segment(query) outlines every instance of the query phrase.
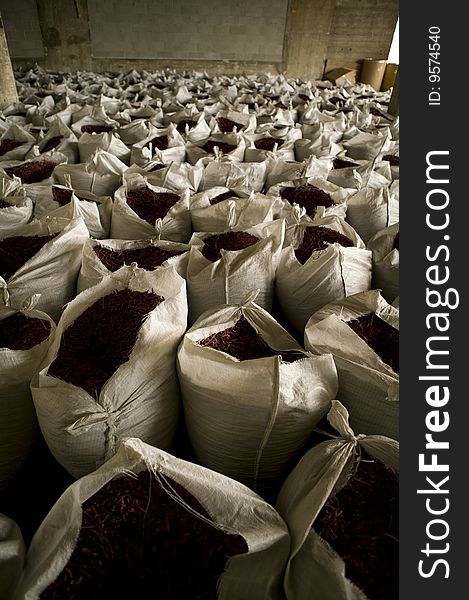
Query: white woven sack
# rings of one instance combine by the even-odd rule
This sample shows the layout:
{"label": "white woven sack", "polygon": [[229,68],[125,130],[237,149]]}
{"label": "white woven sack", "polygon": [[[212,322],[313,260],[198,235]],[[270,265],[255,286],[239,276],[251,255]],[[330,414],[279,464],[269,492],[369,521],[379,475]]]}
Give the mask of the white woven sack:
{"label": "white woven sack", "polygon": [[[188,243],[191,233],[191,221],[189,207],[189,199],[190,195],[188,190],[176,192],[167,188],[152,185],[146,178],[138,173],[134,173],[126,177],[124,184],[115,192],[112,216],[110,237],[116,239],[147,239],[151,238],[164,239],[182,243]],[[164,217],[159,219],[152,225],[140,217],[128,204],[126,198],[127,190],[145,187],[156,193],[169,193],[178,194],[180,198],[169,210]]]}
{"label": "white woven sack", "polygon": [[309,158],[302,162],[292,162],[275,159],[271,157],[266,159],[267,171],[265,186],[266,193],[272,195],[277,195],[277,190],[276,186],[281,183],[283,186],[287,182],[313,177],[317,177],[323,180],[326,179],[331,168],[331,157],[326,157],[316,158],[313,154]]}
{"label": "white woven sack", "polygon": [[252,191],[259,192],[263,190],[266,178],[267,170],[267,162],[237,162],[226,156],[221,156],[210,161],[205,165],[202,178],[200,185],[200,190],[205,191],[217,186],[222,186],[230,188],[244,187]]}
{"label": "white woven sack", "polygon": [[30,391],[30,382],[47,352],[53,337],[55,329],[55,324],[49,316],[33,308],[37,298],[32,298],[24,304],[21,310],[0,305],[0,321],[19,312],[30,318],[36,318],[50,324],[50,335],[42,342],[27,350],[14,350],[6,347],[0,348],[0,490],[9,485],[20,472],[30,455],[37,437],[38,431],[37,421]]}
{"label": "white woven sack", "polygon": [[[378,189],[384,187],[389,187],[391,180],[390,170],[386,169],[387,176],[381,173],[378,168],[378,163],[375,161],[353,160],[359,166],[353,167],[331,169],[327,176],[328,181],[340,187],[349,188],[359,190],[363,188],[367,188]],[[341,156],[340,158],[350,158]]]}
{"label": "white woven sack", "polygon": [[3,293],[0,297],[0,302],[7,305],[20,306],[26,299],[35,294],[40,294],[36,308],[46,313],[57,322],[62,312],[64,305],[75,296],[76,282],[81,262],[82,248],[85,241],[89,236],[86,226],[82,218],[70,219],[49,217],[46,215],[43,219],[33,221],[20,229],[0,235],[1,239],[16,236],[45,236],[55,234],[59,234],[47,243],[32,257],[12,275],[6,280],[0,276],[0,287]]}
{"label": "white woven sack", "polygon": [[19,191],[22,187],[22,183],[20,179],[14,176],[12,177],[8,176],[2,169],[2,166],[0,162],[0,198],[4,199],[5,198],[10,195],[19,195]]}
{"label": "white woven sack", "polygon": [[332,353],[337,367],[339,378],[339,387],[338,398],[350,413],[350,423],[353,428],[367,434],[385,435],[394,439],[399,439],[399,375],[376,354],[345,322],[373,312],[379,317],[395,328],[399,329],[399,310],[389,305],[380,294],[378,290],[371,290],[345,299],[325,307],[313,315],[306,325],[304,339],[306,349],[316,354]]}
{"label": "white woven sack", "polygon": [[238,125],[233,125],[239,133],[241,130],[244,134],[248,133],[249,134],[254,132],[257,126],[256,115],[248,111],[232,110],[221,110],[217,112],[216,116],[211,119],[209,124],[213,133],[223,133],[217,119],[220,118],[229,119]]}
{"label": "white woven sack", "polygon": [[164,268],[168,266],[174,267],[181,277],[186,278],[189,246],[185,244],[162,240],[142,240],[132,241],[109,239],[99,241],[93,240],[87,240],[83,247],[83,251],[82,262],[77,282],[77,294],[100,282],[104,277],[109,276],[112,272],[103,264],[94,251],[95,246],[102,246],[109,249],[118,251],[139,249],[151,246],[171,251],[184,251],[184,254],[177,255],[165,260],[159,268]]}
{"label": "white woven sack", "polygon": [[356,461],[357,454],[360,448],[396,472],[399,470],[399,444],[394,440],[383,436],[373,435],[356,435],[349,425],[347,411],[338,400],[334,400],[328,419],[341,436],[319,444],[306,453],[286,480],[277,499],[276,508],[288,524],[292,542],[289,561],[285,576],[285,591],[287,600],[309,600],[312,593],[322,600],[367,600],[366,596],[345,575],[345,566],[343,561],[331,547],[311,529],[317,516],[331,494],[345,485],[349,479],[352,467]]}
{"label": "white woven sack", "polygon": [[[337,391],[337,377],[331,355],[312,358],[266,311],[250,301],[256,295],[250,294],[241,305],[228,305],[204,313],[186,334],[178,351],[177,365],[183,400],[185,420],[192,446],[201,464],[238,480],[262,493],[271,492],[280,484],[314,428],[330,407],[330,403]],[[199,345],[198,341],[235,325],[243,315],[270,347],[280,351],[295,351],[303,354],[303,358],[293,363],[283,362],[279,356],[241,361],[221,351]]]}
{"label": "white woven sack", "polygon": [[[149,272],[132,266],[125,266],[101,282],[78,295],[66,308],[58,326],[55,337],[38,375],[31,383],[32,394],[41,430],[52,454],[72,475],[79,477],[94,470],[115,453],[121,440],[128,436],[134,436],[162,448],[168,448],[174,437],[179,415],[179,393],[175,365],[176,350],[187,325],[187,306],[185,282],[172,267]],[[63,333],[83,311],[113,291],[126,289],[141,291],[154,291],[165,298],[149,315],[141,327],[135,344],[128,361],[120,365],[104,385],[98,398],[93,398],[83,389],[48,375],[48,369],[58,353]]]}
{"label": "white woven sack", "polygon": [[[311,315],[327,304],[370,288],[372,273],[372,255],[356,232],[340,217],[333,215],[311,221],[303,219],[288,229],[286,237],[291,243],[282,250],[277,271],[275,293],[281,307],[288,320],[298,332],[303,332],[306,324]],[[351,239],[354,245],[350,247],[345,247],[337,243],[329,244],[326,249],[313,252],[305,263],[301,264],[296,257],[295,251],[301,244],[305,229],[311,226],[318,226],[333,229]]]}
{"label": "white woven sack", "polygon": [[127,166],[130,164],[131,150],[125,145],[123,141],[112,132],[106,132],[97,134],[84,132],[78,140],[79,162],[85,163],[90,159],[97,149],[101,149],[115,156]]}
{"label": "white woven sack", "polygon": [[[246,144],[242,135],[237,133],[230,133],[226,134],[212,134],[206,139],[194,144],[188,141],[186,144],[186,152],[187,160],[191,165],[195,165],[200,160],[205,165],[217,158],[219,156],[224,156],[236,161],[242,162],[244,159],[245,148]],[[221,143],[226,143],[234,146],[233,150],[225,153],[219,149],[213,153],[205,151],[202,147],[207,141],[217,141]]]}
{"label": "white woven sack", "polygon": [[[57,116],[51,124],[46,134],[38,144],[38,149],[40,153],[47,153],[46,147],[49,141],[53,138],[60,137],[59,143],[53,148],[53,150],[61,153],[67,157],[67,162],[72,164],[78,162],[78,139],[72,130],[63,122],[61,118]],[[30,158],[29,154],[32,156],[34,152],[34,147],[26,157]]]}
{"label": "white woven sack", "polygon": [[399,178],[391,184],[389,188],[389,192],[391,200],[391,209],[390,224],[393,224],[399,222],[399,195],[400,187]]}
{"label": "white woven sack", "polygon": [[175,192],[180,192],[188,190],[192,193],[197,193],[202,178],[204,169],[201,164],[192,166],[187,163],[178,164],[172,163],[163,168],[152,172],[136,165],[132,165],[123,175],[123,180],[124,184],[131,179],[134,173],[138,173],[144,177],[148,183],[154,186],[166,188]]}
{"label": "white woven sack", "polygon": [[16,522],[4,514],[0,513],[0,598],[3,600],[10,600],[19,581],[24,567],[26,549],[21,531]]}
{"label": "white woven sack", "polygon": [[8,206],[4,208],[0,208],[0,232],[12,231],[29,223],[33,216],[33,204],[31,199],[23,195],[21,196],[16,196],[12,195],[6,198],[0,198],[0,201],[5,202]]}
{"label": "white woven sack", "polygon": [[147,138],[151,133],[157,129],[148,121],[143,119],[137,119],[125,125],[123,125],[118,129],[119,136],[125,145],[131,146]]}
{"label": "white woven sack", "polygon": [[347,211],[346,220],[359,234],[366,243],[379,231],[386,227],[395,223],[399,220],[399,201],[395,196],[391,196],[387,187],[376,189],[365,187],[348,197],[347,202]]}
{"label": "white woven sack", "polygon": [[210,128],[205,119],[205,115],[202,111],[197,118],[197,124],[193,127],[189,129],[186,125],[185,137],[188,143],[197,144],[204,141],[210,136],[211,132]]}
{"label": "white woven sack", "polygon": [[393,248],[395,238],[399,231],[399,223],[396,223],[379,231],[368,241],[367,247],[372,251],[373,263],[373,271],[372,284],[373,288],[380,289],[382,295],[388,303],[392,303],[399,294],[399,250]]}
{"label": "white woven sack", "polygon": [[360,132],[356,135],[347,141],[343,141],[342,143],[347,152],[347,155],[353,159],[364,160],[369,160],[371,161],[377,158],[379,154],[385,153],[392,148],[393,144],[388,128],[384,132],[376,131],[376,133],[370,133]]}
{"label": "white woven sack", "polygon": [[113,202],[111,197],[107,196],[98,197],[90,192],[77,192],[80,196],[72,194],[70,202],[62,206],[57,202],[53,200],[52,191],[50,186],[35,204],[36,218],[41,218],[46,215],[52,218],[58,217],[68,219],[75,219],[81,217],[85,223],[91,238],[98,239],[106,238],[109,236]]}
{"label": "white woven sack", "polygon": [[273,508],[253,492],[238,482],[199,466],[174,457],[137,439],[130,438],[125,440],[114,457],[92,474],[80,479],[69,487],[53,507],[42,523],[35,535],[28,550],[27,563],[15,600],[38,600],[39,596],[64,568],[74,549],[82,523],[81,505],[114,478],[147,470],[153,473],[163,485],[167,476],[181,485],[196,498],[208,513],[214,526],[223,531],[239,534],[245,538],[249,549],[247,553],[230,557],[219,581],[217,599],[222,600],[245,600],[249,598],[268,600],[283,600],[282,577],[289,551],[289,535],[285,524]]}
{"label": "white woven sack", "polygon": [[[393,181],[398,180],[399,180],[399,162],[397,165],[389,163],[390,171],[391,171],[391,176]],[[399,146],[397,143],[396,148],[395,148],[390,152],[384,154],[395,156],[396,159],[399,160]],[[384,159],[382,156],[381,160],[386,160],[388,163],[388,159]]]}
{"label": "white woven sack", "polygon": [[[193,232],[214,232],[234,228],[250,227],[260,223],[272,221],[278,217],[283,206],[283,201],[279,198],[264,195],[260,193],[250,192],[242,188],[232,189],[222,186],[217,186],[204,192],[198,193],[190,198],[190,208]],[[212,198],[229,191],[233,191],[233,198],[228,198],[213,205],[209,204]]]}
{"label": "white woven sack", "polygon": [[71,184],[74,189],[85,190],[93,193],[98,196],[112,196],[121,183],[122,175],[127,168],[127,166],[115,156],[103,150],[99,149],[89,159],[86,163],[60,165],[54,169],[54,182],[62,185],[66,185],[66,175],[70,176]]}
{"label": "white woven sack", "polygon": [[20,126],[13,122],[10,122],[3,133],[0,132],[0,143],[6,140],[13,140],[21,143],[20,145],[13,149],[0,154],[0,161],[4,161],[17,160],[22,161],[35,142],[35,137]]}
{"label": "white woven sack", "polygon": [[[344,113],[332,115],[326,114],[319,109],[316,104],[312,104],[303,114],[301,118],[301,123],[305,125],[310,124],[319,128],[320,133],[327,132],[337,132],[341,134],[346,130],[346,118]],[[304,137],[309,137],[303,132]]]}
{"label": "white woven sack", "polygon": [[337,144],[331,141],[331,135],[323,134],[313,141],[307,138],[301,138],[295,141],[294,146],[294,155],[296,161],[301,162],[308,159],[312,154],[317,158],[321,158],[332,157],[336,155],[341,151],[341,147]]}
{"label": "white woven sack", "polygon": [[212,234],[204,233],[194,233],[190,241],[190,251],[187,270],[187,278],[189,309],[189,323],[193,323],[203,312],[218,305],[241,302],[252,289],[259,289],[258,304],[267,310],[271,310],[273,299],[274,281],[285,232],[285,224],[283,219],[265,223],[241,230],[260,238],[260,241],[249,247],[236,251],[220,250],[221,258],[214,263],[202,255],[203,239]]}
{"label": "white woven sack", "polygon": [[248,136],[245,135],[246,142],[246,146],[244,158],[244,162],[261,162],[265,160],[270,156],[274,159],[280,159],[286,161],[295,161],[294,141],[284,141],[284,143],[280,145],[278,139],[277,143],[277,147],[270,151],[262,149],[258,149],[255,145],[255,141],[265,138],[267,136],[260,134],[255,134]]}
{"label": "white woven sack", "polygon": [[[180,164],[184,163],[186,156],[186,151],[184,139],[178,131],[175,125],[171,123],[167,128],[161,129],[153,128],[147,137],[133,145],[131,149],[130,162],[132,164],[142,165],[152,158],[155,151],[163,163],[167,164],[171,163]],[[167,148],[160,150],[153,145],[149,147],[146,145],[156,137],[158,137],[166,135],[168,140]]]}

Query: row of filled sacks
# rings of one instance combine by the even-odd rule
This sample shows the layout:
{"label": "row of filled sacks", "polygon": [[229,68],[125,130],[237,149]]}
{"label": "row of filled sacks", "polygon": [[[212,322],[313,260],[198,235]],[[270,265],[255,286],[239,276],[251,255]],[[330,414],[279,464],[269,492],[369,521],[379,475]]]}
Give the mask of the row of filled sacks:
{"label": "row of filled sacks", "polygon": [[135,264],[149,271],[165,266],[174,266],[187,283],[190,324],[207,309],[220,304],[240,301],[253,287],[260,290],[258,303],[271,312],[276,298],[289,324],[301,335],[310,316],[326,304],[373,287],[381,289],[385,298],[392,303],[399,294],[399,224],[384,228],[371,239],[367,248],[354,229],[338,216],[332,215],[314,220],[302,219],[297,210],[297,223],[287,227],[283,218],[246,228],[239,227],[217,233],[197,232],[192,235],[189,244],[153,239],[133,241],[108,239],[104,240],[91,240],[82,217],[71,219],[49,215],[0,236],[0,277],[3,303],[18,307],[31,296],[39,293],[38,308],[46,312],[57,322],[65,304],[74,298],[76,294],[90,287],[125,264]]}
{"label": "row of filled sacks", "polygon": [[[57,327],[49,317],[28,305],[19,310],[0,306],[2,345],[2,466],[4,482],[14,478],[26,458],[37,434],[36,416],[52,455],[75,477],[91,471],[114,453],[121,438],[135,436],[164,449],[170,448],[180,421],[180,385],[187,429],[192,446],[200,463],[237,479],[263,493],[273,493],[303,449],[311,433],[337,395],[350,410],[353,422],[364,432],[398,436],[398,310],[388,305],[376,291],[350,297],[326,308],[312,317],[305,331],[306,350],[267,312],[254,303],[257,292],[246,297],[244,303],[225,305],[206,312],[187,331],[187,305],[184,280],[171,268],[148,272],[126,266],[76,297],[67,307]],[[30,383],[35,411],[31,404]]]}
{"label": "row of filled sacks", "polygon": [[336,435],[311,447],[289,473],[276,502],[271,504],[239,482],[204,467],[180,459],[135,438],[124,439],[116,454],[97,470],[73,483],[53,506],[34,535],[26,556],[20,530],[6,515],[0,515],[0,576],[6,600],[21,600],[122,596],[150,597],[155,593],[170,597],[198,597],[218,599],[305,600],[314,593],[323,600],[363,600],[396,597],[398,586],[398,499],[399,443],[383,436],[358,434],[349,426],[347,411],[338,401],[334,401],[327,417]]}
{"label": "row of filled sacks", "polygon": [[223,154],[235,160],[243,162],[261,162],[271,156],[287,161],[302,161],[312,155],[316,157],[346,155],[355,160],[372,160],[380,155],[392,163],[394,177],[398,176],[398,162],[399,142],[392,139],[391,127],[385,126],[378,129],[364,130],[353,126],[343,130],[344,120],[323,121],[296,127],[280,127],[266,124],[254,129],[251,133],[221,132],[216,127],[213,131],[201,117],[197,125],[183,137],[174,124],[164,127],[157,127],[150,122],[136,121],[114,133],[110,131],[96,133],[107,126],[97,123],[79,126],[82,120],[78,122],[79,127],[97,130],[91,133],[86,129],[80,136],[68,127],[58,118],[39,139],[13,122],[0,137],[0,161],[14,167],[14,161],[24,161],[41,155],[46,156],[53,150],[66,156],[68,164],[86,163],[96,150],[102,149],[117,157],[126,165],[136,164],[142,167],[149,159],[160,160],[163,164],[188,162],[194,164],[201,160],[213,159],[213,155]]}
{"label": "row of filled sacks", "polygon": [[187,186],[193,192],[204,191],[218,185],[230,187],[245,187],[252,191],[275,194],[276,185],[284,182],[315,177],[324,180],[349,195],[365,188],[377,189],[394,187],[398,185],[394,170],[399,167],[391,167],[390,157],[382,153],[372,159],[360,159],[352,160],[346,155],[339,157],[326,153],[319,157],[312,155],[300,161],[287,160],[270,151],[268,157],[258,162],[243,162],[228,155],[218,154],[214,145],[214,154],[202,156],[192,164],[169,161],[155,156],[140,165],[134,163],[129,167],[110,151],[100,148],[95,150],[85,163],[71,164],[63,153],[54,151],[23,161],[0,161],[0,172],[3,188],[12,188],[17,178],[23,183],[28,196],[34,194],[37,186],[32,184],[66,184],[68,179],[74,188],[100,195],[113,195],[123,183],[125,175],[138,173],[145,177],[159,181],[164,180],[168,171],[172,167],[170,180],[178,175],[180,189],[184,176],[188,179]]}
{"label": "row of filled sacks", "polygon": [[192,235],[189,244],[184,244],[151,238],[134,241],[116,239],[92,240],[82,217],[72,218],[49,215],[0,236],[0,273],[4,303],[19,306],[32,295],[39,293],[38,308],[45,311],[57,322],[65,304],[82,291],[125,264],[135,263],[145,269],[151,270],[172,264],[188,282],[189,318],[191,324],[205,309],[220,304],[240,301],[252,288],[259,288],[259,304],[271,312],[275,296],[290,325],[301,333],[310,315],[329,302],[378,286],[391,303],[398,296],[399,276],[398,224],[386,228],[373,237],[368,248],[350,225],[334,214],[313,220],[305,219],[296,211],[297,222],[287,227],[283,218],[250,227],[237,227],[219,232],[197,232]]}
{"label": "row of filled sacks", "polygon": [[[278,163],[274,179],[281,180],[262,194],[251,187],[253,180],[245,177],[247,173],[232,163],[212,163],[205,168],[185,165],[172,165],[152,173],[134,166],[121,174],[111,174],[102,168],[100,178],[107,183],[103,186],[97,185],[96,171],[87,171],[74,178],[68,173],[57,176],[61,183],[54,182],[31,184],[22,184],[18,179],[6,177],[1,179],[0,231],[9,229],[50,213],[70,217],[83,216],[93,238],[141,239],[151,237],[187,242],[192,231],[221,231],[231,227],[250,226],[284,216],[289,224],[296,221],[294,206],[298,204],[309,219],[334,214],[343,217],[354,227],[365,242],[380,230],[399,221],[399,181],[385,180],[385,185],[375,188],[367,186],[359,190],[339,186],[321,176],[312,176],[315,167],[307,162],[302,164]],[[109,157],[97,154],[97,168]],[[112,187],[106,187],[112,178]]]}
{"label": "row of filled sacks", "polygon": [[68,125],[90,115],[106,119],[108,125],[124,125],[138,118],[148,118],[161,126],[184,119],[192,125],[201,114],[208,119],[217,114],[226,120],[218,125],[221,131],[233,128],[231,121],[240,129],[245,128],[252,117],[259,123],[269,121],[279,124],[290,124],[311,120],[311,112],[315,111],[350,116],[350,112],[359,111],[368,114],[368,121],[389,121],[393,118],[385,112],[391,93],[376,93],[371,87],[362,84],[337,87],[327,82],[305,82],[310,89],[301,91],[292,79],[293,86],[287,83],[285,88],[275,99],[270,91],[264,94],[261,85],[256,100],[237,86],[216,90],[206,90],[202,93],[194,91],[190,92],[184,84],[175,89],[158,90],[151,84],[147,86],[142,83],[138,94],[118,99],[114,90],[114,97],[88,89],[82,93],[76,93],[68,86],[61,85],[47,89],[27,88],[18,83],[20,102],[5,108],[3,112],[6,121],[24,124],[29,122],[39,126],[47,126],[56,115],[62,118]]}

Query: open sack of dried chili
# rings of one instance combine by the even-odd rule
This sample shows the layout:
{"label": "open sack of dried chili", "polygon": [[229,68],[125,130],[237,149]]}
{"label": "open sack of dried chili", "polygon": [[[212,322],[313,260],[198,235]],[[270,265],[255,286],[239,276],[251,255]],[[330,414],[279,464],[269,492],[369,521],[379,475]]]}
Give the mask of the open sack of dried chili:
{"label": "open sack of dried chili", "polygon": [[174,163],[179,164],[184,163],[186,156],[186,150],[184,140],[174,124],[171,122],[167,128],[153,128],[148,136],[132,145],[130,160],[131,164],[144,165],[148,160],[152,159],[156,151],[159,158],[166,164]]}
{"label": "open sack of dried chili", "polygon": [[35,188],[36,195],[34,211],[35,218],[40,218],[47,215],[72,219],[82,217],[91,237],[95,239],[103,239],[109,236],[113,202],[111,196],[98,196],[88,191],[74,190],[69,186],[52,185],[54,186],[43,186]]}
{"label": "open sack of dried chili", "polygon": [[105,132],[111,132],[117,130],[119,126],[119,123],[113,119],[109,118],[103,106],[97,104],[94,106],[84,106],[81,111],[77,112],[72,118],[73,122],[70,127],[79,139],[83,133],[94,133],[99,134]]}
{"label": "open sack of dried chili", "polygon": [[77,293],[97,284],[105,277],[116,271],[123,266],[136,263],[138,267],[149,271],[170,266],[174,267],[181,277],[186,278],[189,245],[163,240],[118,240],[108,239],[99,241],[93,240],[87,240],[83,248],[82,262],[77,282]]}
{"label": "open sack of dried chili", "polygon": [[272,187],[268,190],[268,195],[280,196],[284,204],[284,208],[281,215],[286,218],[287,224],[291,224],[295,222],[294,207],[297,205],[302,208],[306,215],[312,220],[326,216],[334,215],[345,219],[347,211],[347,200],[353,191],[340,188],[324,179],[317,177],[310,178],[302,178],[291,181],[286,181]]}
{"label": "open sack of dried chili", "polygon": [[33,399],[42,433],[53,455],[75,477],[89,473],[115,453],[121,439],[133,435],[162,448],[168,448],[172,441],[178,424],[180,398],[175,366],[176,349],[187,327],[187,306],[185,282],[172,267],[148,272],[133,265],[123,267],[96,285],[82,292],[68,305],[59,323],[53,342],[37,376],[31,383]]}
{"label": "open sack of dried chili", "polygon": [[26,551],[22,533],[16,522],[4,514],[0,513],[0,598],[3,600],[10,600],[21,576],[23,570]]}
{"label": "open sack of dried chili", "polygon": [[32,135],[22,127],[13,122],[9,124],[0,137],[0,161],[24,160],[25,156],[35,142],[35,137]]}
{"label": "open sack of dried chili", "polygon": [[392,181],[392,177],[389,165],[373,160],[351,160],[349,156],[340,154],[333,159],[332,167],[327,176],[328,181],[340,187],[358,190],[365,188],[377,189],[389,186]]}
{"label": "open sack of dried chili", "polygon": [[67,158],[67,162],[72,164],[78,162],[78,139],[71,129],[67,127],[60,117],[56,116],[52,122],[45,136],[39,142],[35,148],[34,146],[25,158],[32,158],[36,150],[42,155],[54,151],[59,152]]}
{"label": "open sack of dried chili", "polygon": [[222,155],[226,156],[233,160],[240,162],[244,160],[245,146],[245,141],[242,135],[237,133],[220,133],[211,135],[206,139],[196,143],[186,142],[186,150],[187,160],[192,166],[200,161],[205,166],[210,162]]}
{"label": "open sack of dried chili", "polygon": [[379,435],[356,435],[349,425],[347,410],[335,399],[327,418],[339,435],[317,445],[304,455],[284,483],[275,506],[288,525],[292,542],[289,562],[285,573],[285,592],[288,600],[310,600],[312,596],[325,600],[393,600],[398,598],[398,536],[399,444],[395,440]]}
{"label": "open sack of dried chili", "polygon": [[51,318],[43,312],[33,309],[38,297],[32,297],[19,309],[0,305],[0,491],[8,487],[20,473],[30,455],[38,433],[37,421],[30,390],[30,381],[36,373],[50,346],[55,330],[55,324]]}
{"label": "open sack of dried chili", "polygon": [[323,217],[312,221],[297,209],[294,213],[296,224],[288,227],[286,237],[289,244],[282,250],[277,271],[275,294],[288,321],[301,334],[310,316],[325,305],[341,298],[370,288],[372,273],[372,255],[354,229],[338,216]]}
{"label": "open sack of dried chili", "polygon": [[275,320],[271,315],[253,302],[256,294],[251,294],[239,305],[233,304],[206,311],[185,335],[178,351],[177,365],[182,394],[186,425],[193,448],[200,464],[238,480],[262,493],[272,493],[277,489],[302,450],[312,430],[326,413],[337,391],[337,376],[331,355],[315,357],[305,352],[301,347]]}
{"label": "open sack of dried chili", "polygon": [[24,195],[11,195],[4,198],[0,197],[0,232],[12,231],[23,226],[30,222],[33,216],[33,204],[31,199]]}
{"label": "open sack of dried chili", "polygon": [[54,170],[59,166],[66,166],[67,157],[63,154],[54,150],[48,154],[35,157],[24,161],[10,161],[0,162],[0,169],[3,169],[4,173],[11,178],[18,177],[24,185],[27,185],[41,182],[47,184],[52,182]]}
{"label": "open sack of dried chili", "polygon": [[39,220],[35,220],[21,228],[7,232],[0,232],[0,288],[4,291],[0,298],[0,303],[19,306],[33,294],[40,294],[36,308],[45,312],[57,322],[65,304],[75,296],[77,278],[81,263],[83,242],[90,236],[82,218],[70,219],[46,216]]}
{"label": "open sack of dried chili", "polygon": [[265,160],[270,156],[274,159],[280,159],[286,161],[295,161],[294,140],[290,140],[273,137],[265,133],[244,134],[246,145],[244,160],[247,162],[261,162]]}
{"label": "open sack of dried chili", "polygon": [[256,115],[247,111],[229,109],[227,110],[222,109],[222,110],[217,111],[216,118],[215,116],[210,119],[209,124],[213,133],[220,133],[243,132],[243,134],[252,133],[257,127]]}
{"label": "open sack of dried chili", "polygon": [[111,225],[111,238],[118,239],[139,239],[158,238],[185,243],[189,241],[191,233],[191,221],[189,209],[189,190],[176,192],[167,188],[152,185],[147,178],[138,173],[133,173],[125,178],[124,183],[115,193]]}
{"label": "open sack of dried chili", "polygon": [[67,181],[66,176],[70,177],[71,184],[74,189],[88,191],[99,196],[112,196],[121,184],[122,175],[128,167],[122,161],[112,154],[99,148],[85,163],[59,165],[54,171],[54,182],[65,186]]}
{"label": "open sack of dried chili", "polygon": [[284,240],[285,226],[284,219],[267,222],[248,228],[236,228],[219,233],[194,233],[190,241],[191,246],[188,263],[187,274],[189,309],[189,322],[192,323],[205,311],[220,304],[241,302],[252,289],[259,289],[258,304],[271,311],[273,301],[274,281],[280,254]]}
{"label": "open sack of dried chili", "polygon": [[383,297],[391,304],[399,294],[399,222],[396,223],[377,232],[368,242],[367,246],[372,252],[373,268],[372,287],[380,289]]}
{"label": "open sack of dried chili", "polygon": [[339,377],[339,389],[337,397],[347,409],[350,414],[350,425],[358,431],[368,434],[384,435],[399,440],[399,310],[388,304],[377,289],[351,296],[340,301],[328,305],[314,314],[307,323],[304,335],[306,349],[318,355],[328,352],[333,354]]}
{"label": "open sack of dried chili", "polygon": [[29,547],[26,566],[15,596],[16,600],[35,600],[103,598],[185,598],[193,600],[283,600],[282,579],[289,550],[289,534],[284,522],[273,508],[245,486],[224,476],[180,459],[135,439],[125,439],[115,456],[93,473],[72,484],[57,501],[38,529]]}
{"label": "open sack of dried chili", "polygon": [[279,217],[280,212],[283,207],[283,203],[280,198],[264,195],[260,193],[250,192],[245,188],[237,188],[231,189],[221,186],[217,186],[206,191],[193,195],[190,200],[190,210],[193,230],[199,232],[218,232],[233,228],[248,228],[263,222],[269,222]]}

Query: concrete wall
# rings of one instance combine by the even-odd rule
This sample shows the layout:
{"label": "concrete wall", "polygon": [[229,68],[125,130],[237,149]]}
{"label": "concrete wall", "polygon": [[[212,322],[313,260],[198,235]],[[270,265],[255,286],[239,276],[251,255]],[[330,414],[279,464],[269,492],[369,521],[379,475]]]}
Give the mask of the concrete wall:
{"label": "concrete wall", "polygon": [[0,9],[7,39],[11,58],[18,58],[35,59],[44,57],[44,49],[38,15],[36,0],[0,0]]}
{"label": "concrete wall", "polygon": [[281,63],[283,59],[283,46],[288,0],[233,0],[222,2],[218,0],[206,0],[197,3],[190,0],[141,0],[137,2],[130,0],[88,0],[88,7],[92,56],[102,58],[126,58],[135,59],[146,58],[196,60],[230,60]]}
{"label": "concrete wall", "polygon": [[398,16],[398,6],[394,0],[335,0],[335,8],[330,31],[329,42],[327,50],[327,60],[339,63],[349,60],[355,61],[364,58],[387,59]]}
{"label": "concrete wall", "polygon": [[150,70],[165,68],[206,70],[210,73],[237,73],[284,72],[289,76],[312,79],[322,77],[325,66],[354,65],[364,58],[386,58],[390,46],[399,8],[399,0],[90,0],[0,0],[0,10],[4,12],[3,6],[28,7],[27,27],[32,28],[32,8],[37,4],[36,30],[40,30],[44,46],[44,57],[40,53],[39,44],[24,33],[21,54],[17,41],[25,26],[17,11],[7,11],[5,28],[14,66],[29,65],[35,62],[51,70],[127,71],[133,68]]}

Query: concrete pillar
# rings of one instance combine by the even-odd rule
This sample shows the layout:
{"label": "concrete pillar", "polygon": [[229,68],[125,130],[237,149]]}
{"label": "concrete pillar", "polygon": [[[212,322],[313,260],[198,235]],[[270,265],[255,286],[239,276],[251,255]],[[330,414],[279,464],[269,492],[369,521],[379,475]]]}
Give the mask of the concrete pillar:
{"label": "concrete pillar", "polygon": [[17,91],[10,57],[5,33],[0,13],[0,110],[18,101]]}
{"label": "concrete pillar", "polygon": [[389,113],[395,116],[399,116],[399,72],[398,72],[395,80],[389,106]]}
{"label": "concrete pillar", "polygon": [[284,63],[286,75],[290,77],[310,79],[321,79],[323,74],[329,41],[329,35],[335,7],[335,0],[291,0],[287,22],[284,46]]}
{"label": "concrete pillar", "polygon": [[38,11],[45,52],[45,59],[44,64],[45,68],[53,71],[70,72],[80,70],[92,70],[90,38],[88,20],[88,10],[86,0],[37,0]]}

